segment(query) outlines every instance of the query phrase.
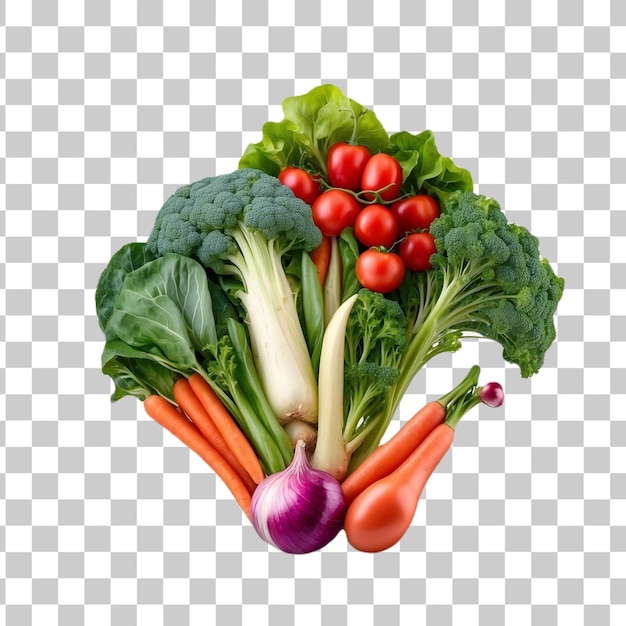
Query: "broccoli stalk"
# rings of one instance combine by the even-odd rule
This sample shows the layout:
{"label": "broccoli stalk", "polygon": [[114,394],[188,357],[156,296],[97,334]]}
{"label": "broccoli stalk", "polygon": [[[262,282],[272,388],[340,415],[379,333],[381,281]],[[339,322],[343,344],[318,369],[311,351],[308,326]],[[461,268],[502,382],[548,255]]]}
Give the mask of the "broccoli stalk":
{"label": "broccoli stalk", "polygon": [[386,298],[382,294],[365,289],[361,289],[356,303],[349,318],[346,333],[344,414],[345,418],[343,435],[348,451],[352,454],[371,431],[376,428],[381,415],[385,413],[387,396],[401,374],[399,367],[401,358],[407,347],[406,337],[407,321],[404,313],[398,303]]}
{"label": "broccoli stalk", "polygon": [[432,359],[439,354],[457,351],[465,338],[485,337],[502,344],[504,360],[518,365],[522,377],[528,377],[538,372],[543,365],[546,352],[556,337],[554,317],[558,303],[563,293],[564,281],[555,274],[548,261],[541,257],[537,239],[525,228],[508,222],[498,203],[493,199],[470,192],[457,192],[451,194],[441,206],[441,215],[429,226],[438,251],[430,258],[433,268],[425,272],[409,274],[395,296],[407,317],[407,346],[398,363],[399,376],[387,395],[385,409],[353,457],[351,469],[368,456],[378,444],[415,375]]}
{"label": "broccoli stalk", "polygon": [[249,334],[252,353],[265,395],[279,421],[284,424],[294,419],[314,423],[317,419],[317,384],[307,342],[300,321],[292,289],[284,269],[289,255],[311,250],[320,244],[322,236],[312,219],[311,209],[276,178],[254,169],[240,169],[231,173],[204,179],[178,190],[164,205],[158,215],[146,245],[151,254],[160,255],[172,251],[195,258],[206,268],[216,274],[235,302],[242,307]]}

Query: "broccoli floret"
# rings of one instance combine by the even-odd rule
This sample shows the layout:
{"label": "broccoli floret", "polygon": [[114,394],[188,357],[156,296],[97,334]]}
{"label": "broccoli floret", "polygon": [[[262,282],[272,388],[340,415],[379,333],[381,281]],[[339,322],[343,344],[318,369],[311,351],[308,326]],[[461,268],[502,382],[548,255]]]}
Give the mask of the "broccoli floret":
{"label": "broccoli floret", "polygon": [[399,378],[400,372],[396,366],[379,364],[371,361],[353,363],[345,366],[344,390],[344,409],[345,421],[343,437],[354,448],[366,432],[367,425],[373,425],[375,420],[383,410],[385,405],[385,396]]}
{"label": "broccoli floret", "polygon": [[[321,233],[313,222],[310,207],[276,178],[254,169],[242,169],[226,174],[206,178],[179,189],[166,201],[156,218],[153,228],[147,242],[148,250],[154,254],[162,255],[168,252],[189,251],[179,253],[198,258],[198,252],[208,234],[216,230],[234,238],[242,228],[260,231],[267,241],[278,240],[281,253],[296,248],[310,251],[321,243]],[[218,256],[230,256],[231,250],[227,249]]]}
{"label": "broccoli floret", "polygon": [[[246,275],[254,242],[259,241],[280,257],[290,251],[301,250],[310,251],[321,243],[321,232],[313,221],[310,206],[298,198],[276,178],[254,169],[241,169],[230,173],[203,179],[179,189],[166,202],[157,216],[151,233],[146,243],[149,251],[156,256],[175,252],[196,258],[206,267],[220,274],[235,274],[243,280]],[[257,263],[263,259],[254,258]]]}
{"label": "broccoli floret", "polygon": [[363,288],[359,292],[359,297],[352,309],[348,322],[346,332],[347,345],[346,363],[350,364],[363,363],[374,358],[378,359],[390,350],[397,354],[403,353],[406,348],[406,342],[407,320],[404,312],[398,302],[385,297],[380,293]]}
{"label": "broccoli floret", "polygon": [[173,252],[196,258],[205,268],[222,278],[228,277],[228,291],[245,310],[252,348],[267,397],[280,420],[300,419],[315,422],[317,415],[317,387],[308,347],[300,322],[293,294],[285,270],[291,255],[314,249],[321,243],[322,234],[313,221],[311,208],[275,177],[258,170],[246,168],[218,176],[205,178],[177,190],[165,203],[157,216],[145,247],[155,256]]}
{"label": "broccoli floret", "polygon": [[206,268],[210,268],[218,274],[225,273],[224,259],[232,255],[237,254],[237,246],[232,237],[219,230],[213,230],[206,234],[200,245],[195,252],[195,255],[198,259]]}
{"label": "broccoli floret", "polygon": [[432,270],[408,274],[398,292],[388,297],[397,299],[407,319],[407,347],[396,366],[401,374],[386,394],[386,407],[376,425],[363,441],[353,459],[355,464],[367,457],[379,442],[411,382],[424,365],[437,355],[454,352],[460,348],[465,337],[485,337],[502,344],[504,359],[519,366],[521,377],[528,377],[538,372],[544,363],[545,354],[556,337],[554,316],[565,285],[563,279],[557,276],[548,261],[540,255],[538,239],[522,226],[509,223],[496,200],[471,192],[455,191],[441,204],[441,213],[430,226],[437,252],[431,256]]}
{"label": "broccoli floret", "polygon": [[344,355],[344,426],[343,437],[347,444],[347,449],[355,449],[372,428],[376,425],[377,419],[386,407],[387,394],[400,376],[399,364],[407,346],[407,320],[403,311],[398,302],[387,298],[381,294],[367,289],[361,289],[347,321]]}
{"label": "broccoli floret", "polygon": [[442,216],[431,224],[430,231],[434,235],[437,252],[432,259],[436,271],[443,272],[445,279],[437,312],[445,321],[444,331],[448,328],[463,331],[472,331],[503,344],[503,358],[520,366],[522,376],[527,377],[539,371],[543,363],[545,353],[555,339],[554,315],[563,291],[564,280],[556,276],[549,263],[541,257],[538,240],[525,227],[509,223],[496,200],[470,192],[455,192],[448,197],[442,208]]}
{"label": "broccoli floret", "polygon": [[418,369],[433,355],[431,346],[440,346],[437,352],[458,350],[462,336],[478,335],[495,340],[503,346],[503,357],[508,361],[517,364],[523,377],[528,377],[539,371],[543,364],[546,352],[556,337],[554,316],[565,282],[555,274],[548,261],[540,256],[539,241],[524,227],[509,223],[496,200],[470,192],[453,192],[443,204],[441,215],[429,226],[438,251],[430,258],[434,268],[427,273],[413,274],[409,279],[409,286],[400,291],[404,310],[411,312],[408,358],[418,365],[408,368],[401,387],[405,388]]}

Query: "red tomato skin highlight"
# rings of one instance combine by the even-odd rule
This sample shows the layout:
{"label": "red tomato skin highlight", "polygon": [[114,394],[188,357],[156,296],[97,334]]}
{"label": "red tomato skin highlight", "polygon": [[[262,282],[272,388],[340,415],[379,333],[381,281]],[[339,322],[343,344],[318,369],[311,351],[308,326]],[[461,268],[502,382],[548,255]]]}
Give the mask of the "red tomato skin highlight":
{"label": "red tomato skin highlight", "polygon": [[301,199],[310,206],[321,193],[321,189],[319,183],[306,171],[296,167],[288,166],[281,171],[278,177],[281,183],[293,190],[295,196]]}
{"label": "red tomato skin highlight", "polygon": [[348,189],[356,192],[360,190],[362,173],[367,163],[371,157],[371,154],[366,146],[349,144],[343,142],[339,142],[332,145],[328,152],[327,161],[328,180],[331,186],[337,188]]}
{"label": "red tomato skin highlight", "polygon": [[346,227],[353,226],[361,209],[360,205],[354,196],[347,192],[337,189],[329,189],[321,194],[312,205],[312,216],[315,223],[325,236],[338,236]]}
{"label": "red tomato skin highlight", "polygon": [[[401,165],[393,156],[383,153],[379,153],[372,156],[365,166],[361,180],[361,189],[364,191],[370,191],[377,192],[383,201],[391,201],[398,197],[403,180],[403,174]],[[363,195],[367,200],[371,200],[376,197],[372,194],[363,193]]]}
{"label": "red tomato skin highlight", "polygon": [[430,261],[430,256],[436,252],[436,248],[433,236],[426,231],[409,234],[402,242],[399,247],[398,252],[408,270],[415,272],[425,271],[432,268]]}
{"label": "red tomato skin highlight", "polygon": [[391,248],[398,238],[398,229],[395,217],[384,205],[372,204],[364,207],[360,212],[355,221],[355,235],[360,243],[367,247],[381,246],[387,248]]}
{"label": "red tomato skin highlight", "polygon": [[404,263],[400,257],[394,253],[384,252],[375,248],[370,248],[362,253],[358,258],[355,267],[356,276],[362,286],[373,291],[385,294],[395,290],[400,286],[404,277],[405,271]]}
{"label": "red tomato skin highlight", "polygon": [[440,212],[439,206],[436,200],[427,194],[418,194],[397,201],[391,205],[391,211],[395,215],[398,225],[399,230],[402,234],[419,230],[428,229],[433,220],[439,216]]}

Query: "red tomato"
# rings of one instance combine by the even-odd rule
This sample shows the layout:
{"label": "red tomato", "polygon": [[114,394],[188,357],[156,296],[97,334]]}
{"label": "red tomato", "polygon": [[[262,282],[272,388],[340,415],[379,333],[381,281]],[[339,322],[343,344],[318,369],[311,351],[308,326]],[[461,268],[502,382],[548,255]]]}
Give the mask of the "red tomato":
{"label": "red tomato", "polygon": [[398,288],[403,280],[405,272],[404,264],[401,258],[395,253],[387,252],[374,248],[370,248],[359,255],[355,267],[356,276],[362,286],[373,291],[384,293],[388,293]]}
{"label": "red tomato", "polygon": [[439,206],[436,200],[431,196],[424,194],[420,194],[399,200],[391,206],[391,211],[395,215],[400,233],[405,233],[424,229],[428,229],[433,220],[439,216],[440,212]]}
{"label": "red tomato", "polygon": [[[401,165],[394,157],[384,153],[379,153],[372,156],[365,166],[361,180],[361,189],[365,191],[377,191],[382,200],[389,201],[395,199],[399,194],[401,185],[403,181],[403,175]],[[371,194],[363,194],[369,201],[375,197]]]}
{"label": "red tomato", "polygon": [[389,209],[382,205],[377,204],[368,205],[361,210],[355,221],[355,234],[359,242],[367,247],[380,246],[387,248],[391,248],[397,239],[398,231],[396,220],[394,216]]}
{"label": "red tomato", "polygon": [[281,171],[278,177],[281,183],[291,189],[296,197],[301,199],[308,204],[311,205],[320,194],[321,190],[319,183],[315,181],[309,173],[302,169],[295,167],[288,166]]}
{"label": "red tomato", "polygon": [[343,142],[339,142],[332,145],[328,153],[327,161],[328,177],[331,186],[341,188],[357,191],[361,190],[361,177],[366,164],[371,157],[371,154],[366,146],[349,144]]}
{"label": "red tomato", "polygon": [[436,252],[435,242],[433,236],[427,231],[409,234],[400,245],[398,252],[405,265],[409,270],[417,272],[421,271],[425,271],[432,268],[430,261],[430,256]]}
{"label": "red tomato", "polygon": [[354,196],[344,191],[337,189],[329,189],[321,194],[312,204],[312,215],[315,223],[325,236],[338,236],[346,227],[353,226],[360,211],[360,205]]}

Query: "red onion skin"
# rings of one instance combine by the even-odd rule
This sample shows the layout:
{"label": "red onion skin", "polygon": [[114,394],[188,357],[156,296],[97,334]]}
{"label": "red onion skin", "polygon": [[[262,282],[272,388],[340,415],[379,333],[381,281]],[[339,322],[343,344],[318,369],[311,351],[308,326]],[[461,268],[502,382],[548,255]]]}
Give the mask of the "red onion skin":
{"label": "red onion skin", "polygon": [[504,400],[504,393],[501,385],[496,382],[490,382],[483,386],[480,391],[480,398],[483,403],[490,407],[495,408],[501,406]]}
{"label": "red onion skin", "polygon": [[312,468],[308,463],[303,442],[298,442],[291,465],[283,471],[268,476],[260,483],[253,494],[251,506],[251,521],[259,536],[285,553],[304,554],[321,549],[333,540],[342,529],[346,508],[346,503],[340,484],[326,472]]}

